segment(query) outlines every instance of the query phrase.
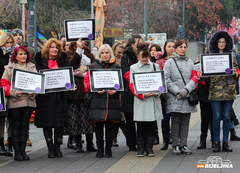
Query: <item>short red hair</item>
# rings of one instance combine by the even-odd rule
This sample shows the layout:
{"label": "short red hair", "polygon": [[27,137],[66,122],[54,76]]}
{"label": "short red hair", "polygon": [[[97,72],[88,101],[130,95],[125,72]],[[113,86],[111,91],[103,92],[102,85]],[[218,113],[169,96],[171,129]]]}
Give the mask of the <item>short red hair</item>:
{"label": "short red hair", "polygon": [[22,50],[27,53],[27,58],[26,63],[32,62],[31,61],[31,56],[27,48],[23,46],[19,46],[15,48],[12,54],[10,62],[11,61],[13,63],[17,63],[17,61],[16,57],[20,49],[21,50]]}

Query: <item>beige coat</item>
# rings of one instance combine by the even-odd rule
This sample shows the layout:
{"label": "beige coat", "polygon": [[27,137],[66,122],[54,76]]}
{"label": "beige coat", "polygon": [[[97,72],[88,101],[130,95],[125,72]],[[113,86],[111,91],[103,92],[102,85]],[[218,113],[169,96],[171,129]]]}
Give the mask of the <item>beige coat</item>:
{"label": "beige coat", "polygon": [[[36,94],[33,94],[33,96],[28,95],[30,94],[24,93],[19,97],[16,95],[18,91],[10,90],[10,94],[8,97],[8,99],[7,108],[10,109],[24,107],[36,107],[36,103],[35,98]],[[5,68],[5,70],[3,74],[2,79],[6,79],[7,81],[11,82],[12,72],[13,68],[16,68],[16,64],[10,62],[7,66],[3,67]],[[37,71],[34,64],[30,62],[28,62],[26,67],[27,69],[25,70],[33,72],[37,72]]]}

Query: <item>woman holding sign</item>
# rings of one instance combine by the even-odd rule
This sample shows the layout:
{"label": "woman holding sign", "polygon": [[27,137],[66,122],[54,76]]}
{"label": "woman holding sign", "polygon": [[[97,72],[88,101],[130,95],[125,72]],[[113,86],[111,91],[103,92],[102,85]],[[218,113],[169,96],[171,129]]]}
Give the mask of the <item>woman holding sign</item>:
{"label": "woman holding sign", "polygon": [[[112,157],[112,152],[111,150],[113,138],[114,125],[114,121],[121,121],[121,114],[119,96],[119,92],[111,90],[106,91],[103,89],[102,91],[94,92],[93,93],[90,106],[89,118],[90,122],[95,123],[96,127],[96,132],[97,145],[98,149],[97,152],[96,157],[99,158],[103,157],[104,153],[104,142],[103,138],[104,134],[103,131],[105,125],[105,138],[106,136],[105,145],[105,157],[107,158]],[[115,60],[112,49],[108,44],[105,44],[100,47],[97,55],[96,56],[96,62],[92,64],[91,69],[101,69],[101,70],[114,68],[119,70],[120,66],[115,62]],[[90,84],[89,73],[88,71],[85,77],[84,82],[85,91],[89,93],[90,91]]]}
{"label": "woman holding sign", "polygon": [[[39,128],[43,128],[44,135],[48,148],[48,158],[62,157],[62,152],[60,151],[60,147],[63,135],[63,127],[67,126],[68,119],[67,100],[67,92],[52,92],[54,93],[39,94],[36,100],[37,102],[37,107],[35,117],[35,125]],[[61,44],[57,39],[51,38],[46,42],[42,48],[41,52],[38,52],[35,57],[37,70],[48,69],[54,69],[62,67],[66,67],[69,66],[66,53],[65,53]],[[54,145],[53,143],[53,139],[52,128],[54,128]]]}
{"label": "woman holding sign", "polygon": [[177,155],[182,153],[185,154],[192,154],[191,150],[187,149],[187,142],[189,125],[190,117],[191,113],[198,111],[196,105],[189,104],[187,96],[195,89],[198,82],[197,72],[194,69],[194,65],[192,60],[186,55],[187,49],[187,44],[188,44],[186,40],[180,39],[175,44],[175,48],[176,54],[172,54],[167,61],[164,66],[164,70],[167,84],[168,92],[166,96],[167,101],[166,105],[166,109],[167,113],[171,115],[172,119],[171,128],[173,144],[172,142],[173,154]]}
{"label": "woman holding sign", "polygon": [[133,74],[131,73],[138,72],[145,72],[160,71],[159,67],[157,64],[153,63],[149,60],[148,44],[146,43],[139,43],[137,46],[138,51],[137,52],[138,62],[130,67],[130,82],[129,87],[134,96],[134,119],[137,123],[137,136],[136,140],[138,149],[138,153],[137,156],[139,157],[143,157],[144,155],[144,151],[146,151],[147,155],[147,156],[152,157],[154,156],[153,150],[153,146],[156,132],[155,133],[156,127],[156,120],[163,119],[161,107],[160,93],[148,92],[150,93],[142,94],[136,94],[136,93],[133,86]]}
{"label": "woman holding sign", "polygon": [[14,149],[15,157],[14,155],[14,160],[19,161],[26,160],[30,160],[29,156],[25,152],[27,137],[28,139],[28,134],[30,117],[33,111],[36,106],[35,98],[35,94],[31,93],[25,93],[13,90],[10,90],[10,84],[12,76],[12,72],[13,68],[18,69],[34,72],[37,72],[34,64],[31,63],[31,57],[29,52],[24,46],[20,46],[15,48],[12,54],[11,59],[9,65],[5,66],[5,70],[1,80],[1,84],[5,89],[6,96],[8,96],[8,102],[7,106],[8,110],[8,118],[10,119],[12,126],[12,138]]}
{"label": "woman holding sign", "polygon": [[[233,75],[221,76],[216,76],[210,77],[209,92],[209,99],[212,107],[213,115],[213,131],[214,137],[213,152],[218,152],[221,150],[220,139],[220,124],[221,118],[223,121],[223,136],[222,151],[232,152],[232,150],[228,144],[228,140],[230,127],[230,119],[232,107],[233,102],[236,97],[235,91],[236,87],[236,80],[239,76],[239,69],[237,72],[238,67],[236,59],[233,54],[233,69],[229,69],[230,72],[233,71]],[[232,38],[226,31],[217,31],[212,37],[209,44],[209,53],[220,53],[231,52],[233,47],[233,43]],[[198,76],[202,77],[201,76],[202,71],[200,71]]]}

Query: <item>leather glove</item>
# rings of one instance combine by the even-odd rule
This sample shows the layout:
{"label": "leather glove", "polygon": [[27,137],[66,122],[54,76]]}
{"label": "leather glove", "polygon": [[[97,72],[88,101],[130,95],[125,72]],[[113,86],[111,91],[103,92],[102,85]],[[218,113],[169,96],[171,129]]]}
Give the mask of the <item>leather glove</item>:
{"label": "leather glove", "polygon": [[188,90],[184,88],[179,92],[179,97],[181,98],[185,98],[187,96],[188,92]]}

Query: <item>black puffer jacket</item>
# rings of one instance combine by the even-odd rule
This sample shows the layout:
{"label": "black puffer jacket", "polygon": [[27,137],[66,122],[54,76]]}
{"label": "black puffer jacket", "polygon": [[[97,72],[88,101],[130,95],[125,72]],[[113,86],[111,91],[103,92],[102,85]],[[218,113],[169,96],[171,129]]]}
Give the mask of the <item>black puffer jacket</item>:
{"label": "black puffer jacket", "polygon": [[[127,47],[123,54],[122,58],[121,59],[121,63],[122,75],[124,78],[124,74],[129,71],[130,71],[130,66],[138,62],[137,56],[135,52],[132,47],[133,46],[128,46],[130,47]],[[133,108],[134,96],[131,92],[128,86],[128,82],[126,81],[124,81],[125,90],[121,95],[121,111],[124,112],[133,112]]]}
{"label": "black puffer jacket", "polygon": [[10,53],[4,54],[2,49],[0,47],[0,77],[1,79],[4,71],[4,66],[8,65],[9,61],[9,54]]}
{"label": "black puffer jacket", "polygon": [[[35,119],[35,125],[38,127],[62,127],[67,126],[67,120],[68,116],[67,107],[67,92],[57,92],[53,93],[39,94],[36,99],[37,106],[36,110]],[[36,63],[36,67],[38,71],[42,69],[48,69],[48,59],[43,57],[42,56],[40,52],[36,54],[36,59],[35,57]],[[69,66],[67,59],[66,53],[63,53],[60,58],[59,56],[57,59],[57,63],[59,67],[64,67]]]}
{"label": "black puffer jacket", "polygon": [[[89,121],[92,122],[112,121],[121,121],[121,114],[119,96],[120,92],[115,92],[117,93],[113,95],[109,95],[106,91],[104,94],[99,94],[96,92],[94,92],[92,96],[90,107],[89,116]],[[109,69],[114,68],[116,69],[121,67],[114,61],[107,64],[100,63],[99,60],[95,60],[97,61],[91,65],[91,69]],[[85,85],[89,86],[89,80],[84,80]],[[87,73],[86,77],[88,75]]]}

